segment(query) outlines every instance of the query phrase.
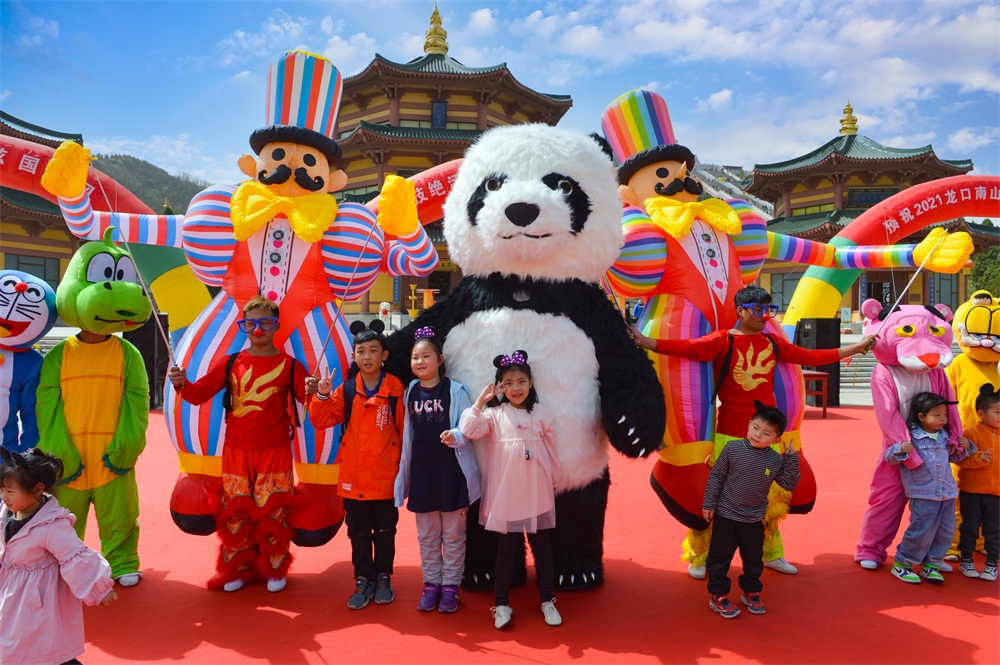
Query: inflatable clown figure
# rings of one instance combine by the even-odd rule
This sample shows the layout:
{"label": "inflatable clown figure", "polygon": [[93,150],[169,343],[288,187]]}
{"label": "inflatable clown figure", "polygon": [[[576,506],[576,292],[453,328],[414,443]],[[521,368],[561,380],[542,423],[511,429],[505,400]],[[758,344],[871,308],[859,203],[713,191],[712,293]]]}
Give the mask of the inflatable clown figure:
{"label": "inflatable clown figure", "polygon": [[2,446],[8,450],[23,453],[37,444],[38,434],[35,410],[39,375],[43,356],[32,346],[50,331],[56,320],[55,293],[47,283],[32,275],[17,270],[0,270],[0,422],[3,428]]}
{"label": "inflatable clown figure", "polygon": [[[643,299],[647,303],[635,326],[647,337],[660,340],[693,340],[715,331],[735,328],[737,312],[732,300],[739,289],[755,281],[766,258],[833,267],[917,265],[923,262],[941,237],[945,237],[926,264],[932,270],[956,272],[964,266],[973,247],[967,233],[948,235],[939,229],[919,245],[836,247],[766,231],[766,221],[743,201],[699,200],[703,187],[690,174],[696,163],[692,150],[677,143],[665,101],[656,93],[637,89],[620,96],[607,107],[602,118],[602,129],[619,166],[619,195],[625,206],[622,219],[626,244],[608,276],[613,291],[622,297]],[[691,529],[684,547],[691,575],[702,577],[710,537],[700,507],[709,470],[704,461],[713,459],[726,439],[743,437],[746,431],[717,431],[715,399],[719,366],[685,357],[660,355],[653,356],[667,406],[667,428],[650,483],[672,515]],[[774,372],[775,404],[787,415],[789,424],[785,434],[800,451],[801,480],[793,495],[775,491],[766,518],[765,565],[791,574],[796,569],[785,561],[776,522],[790,512],[808,513],[815,499],[815,478],[801,450],[800,427],[804,411],[804,386],[800,368],[768,356],[754,361],[766,363],[758,369]],[[787,334],[774,320],[767,321],[764,332],[786,344]],[[733,359],[733,373],[754,369],[741,359]]]}
{"label": "inflatable clown figure", "polygon": [[55,493],[60,504],[76,516],[75,528],[79,537],[83,539],[91,503],[94,507],[100,533],[102,554],[112,567],[112,576],[125,586],[132,586],[140,580],[138,549],[138,494],[134,467],[145,446],[149,409],[149,386],[143,357],[131,343],[114,334],[139,327],[152,315],[151,305],[131,257],[111,241],[112,229],[106,230],[104,240],[86,243],[74,254],[56,292],[56,304],[60,318],[81,331],[57,344],[43,359],[38,391],[39,448],[59,458],[65,466]]}
{"label": "inflatable clown figure", "polygon": [[[259,293],[278,303],[280,326],[273,342],[313,372],[320,367],[337,378],[345,375],[350,359],[350,334],[338,303],[362,297],[382,270],[393,276],[429,274],[437,264],[437,254],[418,220],[413,184],[395,176],[387,176],[376,215],[363,205],[347,202],[338,204],[331,194],[345,186],[348,177],[340,167],[341,150],[334,138],[342,89],[341,72],[327,59],[297,50],[283,54],[270,68],[265,127],[252,133],[249,143],[256,156],[243,155],[237,163],[249,179],[238,186],[212,186],[194,197],[185,216],[111,215],[93,211],[82,187],[89,157],[77,146],[64,144],[66,159],[53,158],[44,174],[72,231],[82,238],[96,237],[114,220],[121,236],[130,242],[184,247],[189,264],[202,282],[222,290],[190,326],[175,349],[175,361],[195,380],[248,343],[235,324],[248,300]],[[204,536],[213,533],[221,495],[221,455],[225,426],[222,394],[202,405],[182,404],[173,390],[167,390],[165,405],[168,429],[178,451],[181,473],[171,498],[171,512],[180,529]],[[342,504],[336,495],[338,428],[315,430],[303,413],[293,443],[298,483],[289,521],[297,530],[296,544],[319,545],[331,539],[343,520]]]}

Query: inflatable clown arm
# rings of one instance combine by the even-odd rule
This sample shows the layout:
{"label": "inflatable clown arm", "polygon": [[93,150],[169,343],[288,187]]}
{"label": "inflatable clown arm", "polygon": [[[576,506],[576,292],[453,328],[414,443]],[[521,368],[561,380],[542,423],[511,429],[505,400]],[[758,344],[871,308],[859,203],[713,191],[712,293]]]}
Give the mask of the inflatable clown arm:
{"label": "inflatable clown arm", "polygon": [[973,249],[971,238],[966,232],[949,234],[941,227],[935,229],[919,244],[883,246],[837,246],[769,232],[768,237],[768,258],[821,267],[841,269],[863,269],[919,266],[934,251],[925,267],[934,272],[955,273],[965,267]]}
{"label": "inflatable clown arm", "polygon": [[74,141],[66,140],[53,153],[41,177],[40,182],[44,189],[53,195],[61,198],[74,199],[85,193],[87,178],[91,160],[95,161],[90,151]]}
{"label": "inflatable clown arm", "polygon": [[345,300],[355,300],[363,296],[375,282],[384,260],[385,241],[382,229],[377,225],[375,215],[365,207],[354,203],[341,203],[338,209],[336,218],[321,240],[322,259],[328,282],[336,297]]}
{"label": "inflatable clown arm", "polygon": [[664,274],[661,266],[665,265],[668,253],[667,244],[662,232],[655,226],[644,211],[636,207],[629,206],[624,209],[622,220],[624,239],[624,244],[617,259],[607,273],[608,281],[613,292],[621,297],[634,298],[648,296],[659,284]]}
{"label": "inflatable clown arm", "polygon": [[433,272],[438,264],[438,255],[430,239],[427,235],[423,227],[418,225],[415,231],[408,236],[401,236],[389,242],[385,258],[384,272],[394,277],[405,276],[426,276]]}
{"label": "inflatable clown arm", "polygon": [[60,342],[46,354],[42,364],[37,395],[36,413],[39,432],[38,448],[59,458],[63,464],[63,476],[59,483],[68,483],[80,476],[83,470],[81,454],[73,445],[66,421],[61,391],[61,369],[64,344]]}
{"label": "inflatable clown arm", "polygon": [[180,215],[157,215],[94,211],[91,205],[89,195],[85,193],[75,198],[57,198],[58,204],[69,229],[76,237],[86,240],[100,240],[108,227],[115,227],[113,240],[119,242],[123,239],[130,243],[146,244],[181,248],[181,230],[184,217]]}
{"label": "inflatable clown arm", "polygon": [[122,339],[124,388],[121,402],[117,429],[102,458],[106,466],[115,473],[122,474],[133,468],[145,447],[146,440],[145,433],[148,425],[149,413],[149,382],[143,358],[136,347]]}

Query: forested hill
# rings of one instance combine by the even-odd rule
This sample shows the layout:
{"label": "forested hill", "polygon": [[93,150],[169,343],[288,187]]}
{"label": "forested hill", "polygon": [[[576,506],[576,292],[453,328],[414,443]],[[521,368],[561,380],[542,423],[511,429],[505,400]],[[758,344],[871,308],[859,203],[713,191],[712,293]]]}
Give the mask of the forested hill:
{"label": "forested hill", "polygon": [[98,161],[94,163],[95,168],[113,178],[135,195],[156,213],[164,213],[164,200],[168,201],[173,213],[182,214],[186,211],[191,198],[210,184],[185,175],[179,176],[172,176],[164,170],[146,161],[127,155],[96,155]]}

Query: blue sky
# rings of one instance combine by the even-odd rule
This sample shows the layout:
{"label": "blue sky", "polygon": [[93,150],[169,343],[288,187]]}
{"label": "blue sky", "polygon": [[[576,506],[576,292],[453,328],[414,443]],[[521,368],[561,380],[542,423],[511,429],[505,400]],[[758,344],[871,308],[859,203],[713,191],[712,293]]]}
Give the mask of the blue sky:
{"label": "blue sky", "polygon": [[[976,173],[1000,174],[1000,2],[831,0],[812,2],[721,0],[641,2],[439,0],[452,57],[471,67],[505,63],[522,83],[541,92],[572,95],[574,107],[559,124],[586,132],[598,130],[602,109],[621,92],[640,87],[653,88],[666,98],[678,140],[692,149],[702,161],[746,166],[795,158],[837,136],[844,103],[850,99],[862,134],[894,148],[933,145],[939,158],[974,160]],[[248,135],[264,123],[264,85],[269,62],[286,49],[301,48],[328,56],[348,76],[360,71],[378,54],[402,62],[421,56],[432,0],[341,2],[238,1],[54,1],[0,0],[0,108],[24,120],[57,130],[82,133],[92,151],[134,154],[175,174],[184,173],[212,182],[239,182],[236,158],[249,150]]]}

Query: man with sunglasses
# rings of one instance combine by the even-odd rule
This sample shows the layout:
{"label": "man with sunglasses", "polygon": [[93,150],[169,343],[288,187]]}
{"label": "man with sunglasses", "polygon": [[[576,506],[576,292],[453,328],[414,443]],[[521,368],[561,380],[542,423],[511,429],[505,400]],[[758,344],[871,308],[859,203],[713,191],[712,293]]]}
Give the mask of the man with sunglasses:
{"label": "man with sunglasses", "polygon": [[[808,349],[794,345],[781,336],[764,333],[768,322],[778,311],[767,291],[752,284],[738,291],[734,298],[738,323],[733,330],[718,330],[696,339],[687,340],[645,337],[635,326],[630,326],[630,334],[637,345],[660,354],[678,356],[704,362],[713,361],[716,379],[715,390],[720,403],[716,427],[714,459],[728,440],[743,438],[755,412],[754,400],[769,406],[776,406],[774,391],[774,373],[777,362],[816,366],[831,364],[864,350],[874,344],[874,337],[866,336],[856,343],[837,349]],[[764,566],[792,575],[798,570],[784,559],[780,538],[775,527],[774,551],[764,553]],[[688,573],[699,580],[705,576],[704,565],[691,564]]]}
{"label": "man with sunglasses", "polygon": [[248,338],[249,346],[241,352],[217,360],[200,379],[189,384],[183,367],[170,367],[168,378],[183,400],[193,404],[203,404],[225,389],[226,428],[222,459],[223,501],[216,523],[221,544],[216,575],[208,582],[208,587],[233,592],[257,577],[266,577],[268,591],[277,592],[284,588],[290,562],[289,545],[295,530],[288,525],[287,514],[292,501],[293,463],[291,443],[298,419],[296,402],[305,402],[307,371],[302,364],[275,346],[274,338],[279,326],[279,308],[275,302],[259,295],[250,299],[236,325]]}

